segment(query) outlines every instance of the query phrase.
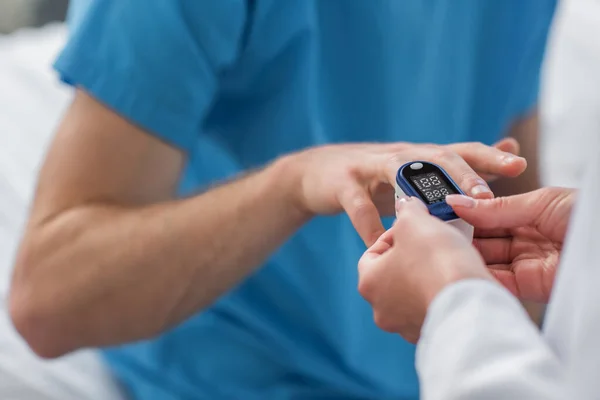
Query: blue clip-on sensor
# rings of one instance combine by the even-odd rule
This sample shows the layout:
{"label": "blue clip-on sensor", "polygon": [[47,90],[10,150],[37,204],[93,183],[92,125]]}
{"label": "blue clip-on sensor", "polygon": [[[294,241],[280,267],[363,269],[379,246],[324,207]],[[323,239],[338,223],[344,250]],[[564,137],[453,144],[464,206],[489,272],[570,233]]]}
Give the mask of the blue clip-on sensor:
{"label": "blue clip-on sensor", "polygon": [[399,168],[396,178],[395,193],[396,198],[404,196],[416,197],[425,203],[431,215],[435,216],[443,221],[452,225],[458,229],[470,240],[472,240],[474,229],[471,225],[461,219],[445,201],[446,195],[457,194],[465,194],[446,172],[439,166],[432,163],[421,161],[414,161],[405,164]]}

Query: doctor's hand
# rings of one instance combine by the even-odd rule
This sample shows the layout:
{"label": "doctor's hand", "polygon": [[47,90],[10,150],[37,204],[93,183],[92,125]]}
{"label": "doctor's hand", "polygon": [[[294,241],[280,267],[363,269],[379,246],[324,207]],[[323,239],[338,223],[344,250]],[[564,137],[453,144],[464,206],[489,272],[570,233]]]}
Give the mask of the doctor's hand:
{"label": "doctor's hand", "polygon": [[571,189],[557,188],[545,188],[524,194],[489,200],[477,200],[462,196],[448,196],[447,201],[459,216],[475,227],[475,244],[493,274],[505,287],[522,300],[538,302],[547,302],[551,292],[571,212],[575,199],[575,191]]}
{"label": "doctor's hand", "polygon": [[370,247],[384,231],[380,217],[394,215],[394,186],[397,170],[406,162],[417,160],[429,161],[440,165],[453,177],[464,192],[476,198],[493,198],[492,193],[484,178],[519,176],[527,167],[526,160],[515,155],[520,149],[515,139],[505,139],[492,146],[487,146],[480,143],[464,143],[442,146],[427,144],[395,143],[374,144],[370,143],[331,145],[311,148],[284,158],[287,162],[282,178],[293,191],[293,200],[307,216],[346,212],[365,244]]}
{"label": "doctor's hand", "polygon": [[364,254],[359,262],[359,292],[372,305],[375,323],[383,330],[398,334],[414,344],[418,339],[429,306],[438,293],[447,286],[464,279],[480,279],[495,280],[485,267],[484,261],[472,244],[459,230],[430,215],[424,204],[418,199],[410,198],[397,201],[397,220],[393,227],[384,233]]}

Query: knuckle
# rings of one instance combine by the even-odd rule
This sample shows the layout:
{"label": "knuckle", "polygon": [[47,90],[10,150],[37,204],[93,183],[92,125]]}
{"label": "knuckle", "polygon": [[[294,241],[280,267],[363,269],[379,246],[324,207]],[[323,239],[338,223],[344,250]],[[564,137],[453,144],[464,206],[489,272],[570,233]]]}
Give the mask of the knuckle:
{"label": "knuckle", "polygon": [[472,154],[475,154],[479,153],[481,154],[498,152],[499,150],[489,146],[481,142],[471,142],[467,148],[467,151]]}
{"label": "knuckle", "polygon": [[359,210],[364,210],[369,208],[371,203],[369,196],[368,196],[362,191],[355,191],[351,196],[351,204],[354,209],[358,211]]}
{"label": "knuckle", "polygon": [[350,208],[354,209],[361,206],[366,202],[364,190],[361,187],[357,186],[355,182],[348,182],[356,180],[354,178],[347,175],[343,176],[336,182],[333,184],[338,186],[338,196],[339,200],[343,203],[346,208]]}
{"label": "knuckle", "polygon": [[343,178],[347,180],[355,181],[359,179],[361,175],[362,171],[359,165],[358,165],[354,163],[350,163],[350,164],[346,166],[344,173]]}
{"label": "knuckle", "polygon": [[485,149],[491,147],[479,141],[469,141],[471,142],[467,142],[455,144],[450,146],[453,150],[459,154],[463,153],[464,152],[471,152],[475,150]]}
{"label": "knuckle", "polygon": [[402,150],[394,153],[388,153],[384,155],[377,158],[376,162],[378,165],[378,178],[381,183],[386,183],[393,184],[398,168],[406,162],[407,162],[405,154]]}
{"label": "knuckle", "polygon": [[398,331],[399,327],[397,323],[394,318],[387,313],[383,312],[379,310],[375,310],[373,318],[374,318],[374,323],[381,329],[387,332],[393,333]]}
{"label": "knuckle", "polygon": [[[445,229],[443,230],[437,229],[433,227],[430,227],[426,229],[421,229],[421,235],[425,238],[443,242],[446,236],[445,235],[446,231]],[[428,240],[427,243],[431,243]],[[444,226],[446,225],[441,225]]]}
{"label": "knuckle", "polygon": [[390,168],[396,168],[404,164],[406,156],[402,153],[404,152],[394,152],[394,153],[388,156],[385,162],[385,165]]}
{"label": "knuckle", "polygon": [[509,207],[509,200],[507,197],[501,196],[503,197],[498,197],[493,199],[491,205],[492,203],[492,208],[496,209],[497,210],[501,210],[505,208]]}
{"label": "knuckle", "polygon": [[459,174],[458,181],[461,187],[466,189],[471,188],[478,185],[484,184],[486,182],[482,178],[473,171],[468,169]]}
{"label": "knuckle", "polygon": [[443,146],[439,146],[435,148],[434,148],[432,152],[432,156],[434,161],[439,162],[445,162],[450,161],[456,159],[457,155],[451,148]]}
{"label": "knuckle", "polygon": [[[376,288],[375,284],[376,282],[372,279],[369,278],[369,275],[366,275],[366,276],[360,279],[358,285],[358,291],[365,300],[370,301],[374,292]],[[364,267],[364,262],[363,265]]]}
{"label": "knuckle", "polygon": [[402,335],[404,339],[410,343],[415,344],[419,341],[420,336],[421,335],[410,332],[412,333],[409,333]]}
{"label": "knuckle", "polygon": [[412,243],[411,249],[414,251],[425,254],[429,257],[437,253],[432,253],[424,243],[436,243],[436,247],[439,249],[444,248],[447,240],[446,231],[445,229],[436,229],[440,227],[434,227],[428,226],[426,227],[416,227],[414,235],[418,237],[420,241]]}
{"label": "knuckle", "polygon": [[352,212],[354,217],[359,219],[370,215],[371,214],[373,205],[370,199],[363,195],[358,195],[353,197],[351,201],[351,206]]}
{"label": "knuckle", "polygon": [[412,146],[412,144],[405,142],[396,142],[392,143],[386,144],[381,149],[382,151],[387,152],[395,152],[395,153],[404,151],[408,149]]}

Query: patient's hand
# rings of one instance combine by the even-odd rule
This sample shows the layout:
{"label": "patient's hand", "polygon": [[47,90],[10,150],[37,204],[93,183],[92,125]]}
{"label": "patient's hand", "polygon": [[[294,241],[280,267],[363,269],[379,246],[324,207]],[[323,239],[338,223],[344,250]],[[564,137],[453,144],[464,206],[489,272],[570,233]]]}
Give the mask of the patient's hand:
{"label": "patient's hand", "polygon": [[522,300],[538,302],[547,302],[551,292],[575,195],[575,190],[559,188],[544,188],[525,194],[488,200],[477,200],[462,196],[448,196],[447,201],[462,218],[476,227],[474,242],[491,271],[503,285]]}

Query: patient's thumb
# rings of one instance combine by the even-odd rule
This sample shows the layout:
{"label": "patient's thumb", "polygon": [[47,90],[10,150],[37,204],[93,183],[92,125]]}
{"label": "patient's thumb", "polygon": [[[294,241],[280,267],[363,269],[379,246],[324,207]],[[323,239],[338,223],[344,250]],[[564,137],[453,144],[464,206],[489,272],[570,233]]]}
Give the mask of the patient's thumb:
{"label": "patient's thumb", "polygon": [[500,197],[492,199],[475,199],[461,195],[450,195],[446,197],[446,201],[454,210],[457,215],[465,221],[478,228],[492,229],[497,228],[509,228],[527,225],[532,222],[535,217],[535,212],[531,208],[532,204],[523,195],[506,197]]}

